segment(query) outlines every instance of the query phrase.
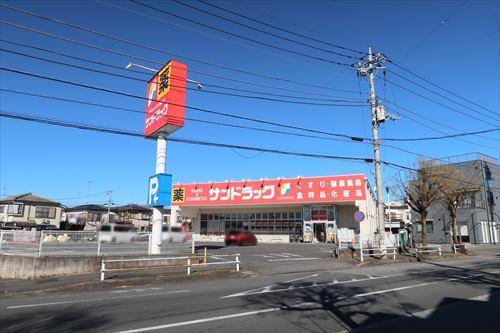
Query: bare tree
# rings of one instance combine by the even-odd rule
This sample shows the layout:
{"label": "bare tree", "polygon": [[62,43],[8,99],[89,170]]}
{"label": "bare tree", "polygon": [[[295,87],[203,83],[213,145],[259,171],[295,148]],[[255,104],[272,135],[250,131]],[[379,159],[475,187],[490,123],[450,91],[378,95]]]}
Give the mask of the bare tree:
{"label": "bare tree", "polygon": [[442,178],[440,170],[433,165],[431,161],[419,161],[419,171],[408,173],[406,179],[400,179],[399,182],[400,191],[405,201],[411,208],[413,210],[419,214],[422,237],[422,245],[427,246],[427,236],[426,227],[427,217],[430,207],[440,199]]}
{"label": "bare tree", "polygon": [[467,174],[452,166],[445,165],[438,168],[442,177],[440,191],[440,201],[442,205],[447,211],[449,215],[452,235],[452,242],[455,244],[459,243],[456,223],[457,213],[457,208],[463,204],[470,195],[474,193],[480,186],[480,180],[472,173]]}

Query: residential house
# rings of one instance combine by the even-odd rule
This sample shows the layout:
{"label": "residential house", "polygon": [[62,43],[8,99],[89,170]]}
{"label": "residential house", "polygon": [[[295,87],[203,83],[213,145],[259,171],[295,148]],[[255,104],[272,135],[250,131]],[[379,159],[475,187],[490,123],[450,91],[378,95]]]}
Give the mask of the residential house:
{"label": "residential house", "polygon": [[10,196],[0,200],[0,226],[8,228],[20,228],[28,230],[37,229],[37,230],[46,229],[57,229],[60,227],[63,205],[58,202],[54,201],[29,193]]}
{"label": "residential house", "polygon": [[[475,153],[449,157],[435,162],[455,168],[469,179],[470,191],[468,197],[458,208],[456,221],[458,238],[462,242],[468,242],[476,244],[494,244],[500,242],[500,164],[498,159],[481,154]],[[426,223],[427,237],[428,242],[435,243],[451,243],[451,226],[448,212],[440,203],[436,203],[430,209]],[[414,215],[414,237],[417,242],[421,240],[421,225],[418,221],[418,216]]]}
{"label": "residential house", "polygon": [[[102,223],[108,222],[108,209],[105,205],[90,204],[86,204],[65,209],[66,218],[65,221],[65,228],[71,230],[97,230]],[[110,212],[109,221],[112,222],[116,222],[118,219],[118,215],[112,211]]]}
{"label": "residential house", "polygon": [[385,202],[385,229],[387,232],[389,231],[395,234],[399,232],[399,230],[411,226],[411,209],[408,204],[400,201],[393,201],[389,202]]}
{"label": "residential house", "polygon": [[131,224],[133,228],[142,231],[150,229],[152,214],[152,209],[148,207],[135,204],[128,204],[126,205],[120,206],[113,208],[113,212],[117,214],[120,222],[125,223]]}

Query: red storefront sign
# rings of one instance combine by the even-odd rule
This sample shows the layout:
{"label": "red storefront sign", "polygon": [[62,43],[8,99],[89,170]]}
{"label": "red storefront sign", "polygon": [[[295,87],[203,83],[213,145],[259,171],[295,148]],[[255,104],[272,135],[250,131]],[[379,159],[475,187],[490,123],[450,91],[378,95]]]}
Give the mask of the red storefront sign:
{"label": "red storefront sign", "polygon": [[149,81],[148,86],[146,105],[146,114],[144,134],[146,138],[154,138],[161,134],[167,135],[184,126],[187,77],[187,65],[173,60],[171,60]]}
{"label": "red storefront sign", "polygon": [[172,190],[172,205],[181,206],[203,206],[236,205],[275,204],[310,203],[325,203],[360,200],[365,200],[366,187],[364,174],[351,175],[316,177],[283,179],[213,183],[173,185]]}

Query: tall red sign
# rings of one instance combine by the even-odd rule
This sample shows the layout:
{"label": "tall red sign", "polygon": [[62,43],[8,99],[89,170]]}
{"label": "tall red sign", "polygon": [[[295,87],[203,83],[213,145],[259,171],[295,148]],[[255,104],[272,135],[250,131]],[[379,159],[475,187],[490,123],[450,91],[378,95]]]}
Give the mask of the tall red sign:
{"label": "tall red sign", "polygon": [[144,136],[147,138],[155,138],[160,135],[168,135],[180,128],[184,127],[187,77],[187,65],[173,60],[170,60],[148,83],[146,106],[146,114]]}
{"label": "tall red sign", "polygon": [[233,205],[278,204],[311,203],[327,203],[360,200],[365,200],[366,190],[365,177],[361,174],[351,175],[316,177],[245,181],[217,183],[189,184],[173,185],[171,205],[182,206],[210,206]]}

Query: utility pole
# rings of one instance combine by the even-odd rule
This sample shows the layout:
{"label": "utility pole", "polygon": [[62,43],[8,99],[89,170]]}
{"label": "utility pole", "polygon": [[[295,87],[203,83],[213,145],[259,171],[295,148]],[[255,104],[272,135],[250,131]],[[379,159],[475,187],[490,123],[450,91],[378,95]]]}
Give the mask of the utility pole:
{"label": "utility pole", "polygon": [[107,219],[107,223],[110,223],[110,210],[112,202],[112,196],[111,198],[112,191],[109,191],[107,192],[108,196],[108,204]]}
{"label": "utility pole", "polygon": [[[382,177],[380,155],[380,141],[378,131],[379,123],[385,122],[386,115],[382,105],[378,105],[375,92],[375,69],[379,69],[382,68],[381,64],[388,59],[380,53],[372,54],[371,46],[369,46],[366,61],[367,62],[358,64],[358,76],[368,76],[369,82],[369,98],[372,120],[372,130],[375,170],[375,174],[377,198],[377,232],[379,236],[379,247],[383,250],[386,248],[385,243],[385,222],[384,211],[383,192]],[[377,63],[377,67],[373,66]]]}

